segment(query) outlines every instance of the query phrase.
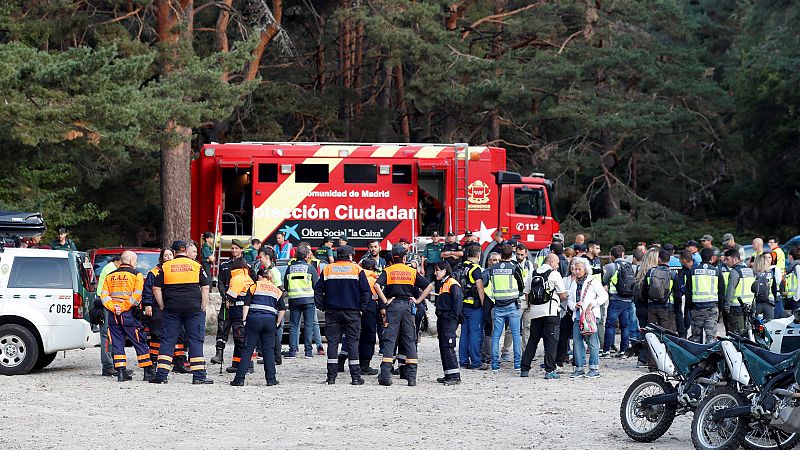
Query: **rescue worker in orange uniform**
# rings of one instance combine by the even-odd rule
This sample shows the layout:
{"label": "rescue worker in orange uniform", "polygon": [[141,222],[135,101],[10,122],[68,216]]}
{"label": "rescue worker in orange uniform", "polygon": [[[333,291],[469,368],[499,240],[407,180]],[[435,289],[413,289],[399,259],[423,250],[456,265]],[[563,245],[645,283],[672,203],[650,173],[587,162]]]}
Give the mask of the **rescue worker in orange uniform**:
{"label": "rescue worker in orange uniform", "polygon": [[439,284],[439,288],[435,301],[439,347],[444,376],[436,380],[446,386],[460,384],[461,380],[458,359],[456,355],[456,334],[459,318],[462,314],[463,292],[460,285],[452,276],[452,271],[448,262],[443,261],[436,263],[434,269],[434,275]]}
{"label": "rescue worker in orange uniform", "polygon": [[231,277],[225,295],[231,323],[232,334],[234,342],[234,348],[231,367],[226,368],[226,372],[231,373],[237,373],[238,365],[242,363],[247,364],[249,373],[253,373],[251,355],[245,355],[245,326],[243,316],[243,307],[245,304],[245,298],[254,282],[250,276],[250,267],[244,258],[234,259],[231,266]]}
{"label": "rescue worker in orange uniform", "polygon": [[162,339],[156,374],[149,382],[167,384],[167,376],[172,368],[172,355],[182,327],[186,334],[186,342],[189,352],[190,369],[193,375],[192,384],[213,384],[212,380],[208,379],[203,354],[203,345],[205,334],[205,313],[209,299],[209,279],[200,263],[188,257],[188,253],[196,253],[196,246],[179,240],[172,243],[172,249],[176,256],[173,260],[163,263],[161,272],[154,281],[153,293],[158,306],[163,310],[162,329]]}
{"label": "rescue worker in orange uniform", "polygon": [[126,367],[125,343],[126,337],[131,341],[136,352],[139,366],[144,369],[144,378],[146,382],[153,378],[154,373],[147,346],[145,336],[139,333],[140,322],[133,317],[132,310],[138,309],[142,299],[143,279],[142,275],[136,271],[137,257],[133,251],[126,251],[121,254],[121,264],[119,268],[108,275],[104,283],[101,295],[101,300],[105,308],[110,312],[109,316],[108,339],[111,344],[115,368],[118,372],[118,381],[122,382],[131,380]]}
{"label": "rescue worker in orange uniform", "polygon": [[[413,268],[405,264],[406,250],[403,246],[398,244],[393,246],[391,253],[392,264],[382,272],[375,284],[376,292],[380,300],[381,316],[385,315],[388,325],[384,332],[384,352],[380,368],[379,381],[381,385],[388,386],[392,384],[391,375],[391,370],[395,355],[391,354],[399,345],[399,350],[405,357],[405,378],[410,386],[416,386],[417,362],[416,331],[414,314],[412,312],[412,304],[420,305],[431,291],[434,286]],[[415,288],[422,289],[421,294],[416,299],[413,293]]]}
{"label": "rescue worker in orange uniform", "polygon": [[336,249],[336,261],[325,267],[315,287],[315,302],[317,307],[325,312],[326,328],[326,335],[328,342],[327,357],[328,355],[326,384],[330,385],[335,384],[338,368],[338,359],[339,343],[343,340],[347,351],[352,385],[363,385],[359,357],[359,343],[361,323],[361,312],[367,308],[368,303],[372,301],[370,288],[365,274],[359,266],[352,261],[354,249],[347,245],[342,245]]}

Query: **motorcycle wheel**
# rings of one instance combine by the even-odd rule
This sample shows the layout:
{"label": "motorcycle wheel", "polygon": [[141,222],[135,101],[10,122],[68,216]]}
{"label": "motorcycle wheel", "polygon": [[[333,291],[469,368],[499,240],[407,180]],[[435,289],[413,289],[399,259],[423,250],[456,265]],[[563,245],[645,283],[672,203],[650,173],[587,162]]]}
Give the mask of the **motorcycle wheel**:
{"label": "motorcycle wheel", "polygon": [[674,393],[676,389],[659,374],[651,373],[643,376],[633,382],[624,395],[620,408],[620,420],[625,433],[632,439],[639,442],[653,442],[664,434],[670,427],[675,417],[677,404],[663,404],[643,407],[640,402],[646,398],[659,395]]}
{"label": "motorcycle wheel", "polygon": [[716,411],[748,404],[748,399],[731,387],[722,387],[707,395],[700,403],[695,411],[692,423],[691,435],[695,450],[735,450],[743,443],[746,433],[750,430],[746,417],[727,418],[716,420],[711,417]]}
{"label": "motorcycle wheel", "polygon": [[[746,450],[782,450],[795,448],[800,440],[800,433],[788,433],[777,430],[773,430],[764,425],[760,425],[755,428],[751,428],[748,432],[742,445]],[[780,440],[780,445],[779,447],[773,437],[773,433],[777,433]]]}

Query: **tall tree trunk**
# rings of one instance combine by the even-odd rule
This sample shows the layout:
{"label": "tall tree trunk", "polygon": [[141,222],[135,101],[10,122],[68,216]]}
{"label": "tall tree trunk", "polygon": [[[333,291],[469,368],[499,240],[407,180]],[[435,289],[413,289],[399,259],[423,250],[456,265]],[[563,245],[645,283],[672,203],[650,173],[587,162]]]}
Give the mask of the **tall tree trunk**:
{"label": "tall tree trunk", "polygon": [[[192,129],[170,120],[165,126],[167,133],[176,136],[179,140],[168,139],[161,149],[161,201],[164,219],[161,240],[165,246],[177,239],[185,240],[190,238],[191,214],[191,173],[190,169],[191,151],[190,141],[192,133]],[[190,0],[156,0],[156,15],[157,35],[164,52],[162,56],[162,74],[166,75],[173,71],[180,62],[181,49],[191,49],[192,11],[194,3]]]}
{"label": "tall tree trunk", "polygon": [[245,80],[248,81],[254,80],[258,74],[261,61],[264,52],[267,46],[277,34],[280,30],[282,18],[282,9],[283,0],[273,0],[272,15],[275,20],[260,33],[259,41],[252,53],[252,57],[245,75]]}
{"label": "tall tree trunk", "polygon": [[404,142],[411,142],[410,131],[409,114],[404,94],[404,82],[403,65],[401,63],[396,66],[395,71],[396,92],[397,98],[397,105],[400,116],[401,131]]}
{"label": "tall tree trunk", "polygon": [[199,237],[190,237],[191,200],[191,180],[190,171],[191,151],[190,141],[192,134],[192,128],[176,125],[174,121],[170,121],[167,126],[167,131],[177,134],[181,139],[180,143],[172,146],[164,145],[161,149],[161,186],[162,206],[164,213],[164,219],[162,237],[162,242],[165,246],[177,239],[186,240]]}

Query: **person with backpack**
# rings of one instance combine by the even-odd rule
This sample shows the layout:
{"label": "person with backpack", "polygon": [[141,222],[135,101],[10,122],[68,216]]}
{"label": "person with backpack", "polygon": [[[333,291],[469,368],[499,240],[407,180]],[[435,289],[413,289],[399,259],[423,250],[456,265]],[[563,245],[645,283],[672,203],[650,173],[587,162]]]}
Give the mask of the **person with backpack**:
{"label": "person with backpack", "polygon": [[666,250],[657,251],[658,265],[647,270],[642,280],[641,287],[641,294],[642,302],[647,305],[647,322],[660,326],[669,330],[683,334],[683,321],[676,319],[681,317],[680,293],[677,272],[669,269],[670,252]]}
{"label": "person with backpack", "polygon": [[764,252],[756,257],[753,267],[753,271],[755,274],[755,280],[751,286],[751,290],[754,296],[755,310],[755,314],[763,314],[764,319],[769,320],[774,319],[774,315],[776,299],[778,295],[778,289],[774,273],[771,269],[771,257],[768,252]]}
{"label": "person with backpack", "polygon": [[741,335],[747,335],[747,322],[742,308],[742,304],[752,307],[755,296],[751,288],[756,279],[754,271],[741,262],[740,255],[738,251],[734,248],[727,248],[724,254],[725,263],[729,269],[725,299],[723,307],[728,319],[726,326],[727,331],[731,331]]}
{"label": "person with backpack", "polygon": [[633,299],[633,288],[635,281],[635,273],[632,265],[625,260],[624,247],[620,245],[615,245],[610,250],[611,255],[614,259],[614,262],[606,265],[603,271],[602,284],[607,287],[610,299],[605,318],[604,337],[600,357],[608,357],[615,340],[615,331],[617,320],[620,324],[621,338],[619,351],[616,356],[623,356],[629,345],[630,312]]}
{"label": "person with backpack", "polygon": [[[466,250],[466,260],[458,265],[453,275],[462,287],[463,295],[463,319],[462,323],[459,350],[459,359],[461,367],[469,369],[478,369],[484,367],[481,355],[481,349],[484,337],[484,313],[483,309],[484,299],[484,286],[482,278],[482,271],[479,263],[481,255],[481,249],[475,245]],[[488,369],[488,364],[484,366]]]}
{"label": "person with backpack", "polygon": [[[567,306],[573,313],[573,353],[575,370],[569,378],[596,378],[600,376],[599,369],[599,344],[597,318],[600,314],[600,307],[608,301],[608,295],[600,282],[590,275],[591,265],[587,259],[575,257],[572,262],[572,275],[565,280],[565,289],[568,295]],[[588,373],[583,370],[586,362],[587,346],[589,350]]]}
{"label": "person with backpack", "polygon": [[691,327],[692,331],[690,340],[697,343],[703,343],[705,334],[705,343],[711,343],[716,341],[716,333],[719,314],[719,305],[724,302],[725,290],[724,281],[721,270],[710,262],[713,255],[713,249],[705,248],[700,251],[701,263],[689,270],[685,280],[686,309],[691,312]]}
{"label": "person with backpack", "polygon": [[530,310],[530,325],[531,335],[524,349],[521,365],[520,377],[528,377],[531,369],[531,363],[535,355],[540,340],[544,340],[544,359],[545,379],[560,379],[556,366],[556,354],[558,339],[558,330],[560,310],[560,301],[566,300],[567,296],[563,280],[558,270],[553,269],[559,262],[557,255],[551,253],[545,259],[544,263],[532,274],[529,287],[528,301]]}

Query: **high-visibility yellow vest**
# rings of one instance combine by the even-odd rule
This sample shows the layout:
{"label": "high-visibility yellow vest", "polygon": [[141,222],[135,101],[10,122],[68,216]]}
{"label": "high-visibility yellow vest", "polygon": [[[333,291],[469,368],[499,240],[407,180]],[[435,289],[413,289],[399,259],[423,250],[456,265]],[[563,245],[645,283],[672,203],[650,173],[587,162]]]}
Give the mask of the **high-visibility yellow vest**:
{"label": "high-visibility yellow vest", "polygon": [[489,287],[488,291],[491,300],[499,306],[506,306],[517,301],[519,297],[519,288],[514,277],[514,272],[515,268],[512,262],[502,262],[490,268],[489,281]]}
{"label": "high-visibility yellow vest", "polygon": [[[756,279],[753,270],[742,265],[733,268],[739,272],[739,280],[734,292],[734,300],[741,298],[743,304],[752,305],[754,301],[754,294],[751,289],[752,285]],[[739,306],[737,300],[732,306]]]}
{"label": "high-visibility yellow vest", "polygon": [[788,298],[794,299],[798,292],[798,279],[797,272],[798,271],[794,270],[786,275],[785,284],[786,294]]}
{"label": "high-visibility yellow vest", "polygon": [[287,284],[286,288],[289,299],[300,298],[305,298],[314,297],[314,289],[312,281],[312,275],[309,271],[310,266],[305,264],[293,264],[288,267]]}
{"label": "high-visibility yellow vest", "polygon": [[718,269],[712,266],[702,264],[697,268],[693,269],[692,274],[692,303],[698,305],[716,303],[718,302]]}

